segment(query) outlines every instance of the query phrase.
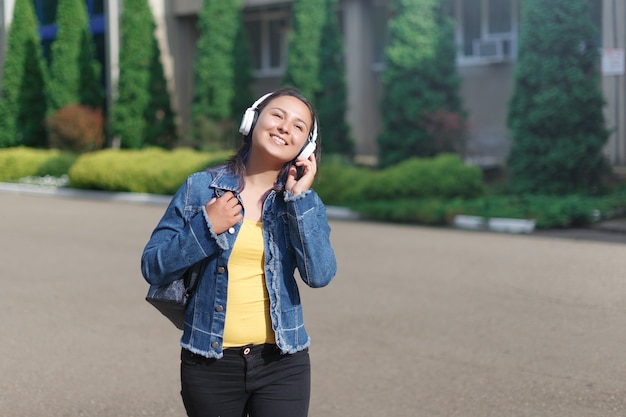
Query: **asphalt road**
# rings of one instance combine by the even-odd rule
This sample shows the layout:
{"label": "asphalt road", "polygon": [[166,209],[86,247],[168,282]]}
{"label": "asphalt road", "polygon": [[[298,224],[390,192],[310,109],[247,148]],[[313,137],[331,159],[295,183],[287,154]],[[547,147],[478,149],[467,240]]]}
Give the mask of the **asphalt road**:
{"label": "asphalt road", "polygon": [[[542,235],[509,235],[347,221],[331,220],[332,238],[340,268],[334,283],[323,289],[302,289],[307,326],[312,336],[313,391],[310,416],[315,417],[455,416],[462,417],[606,417],[626,415],[626,247],[623,243]],[[100,200],[8,193],[0,193],[0,338],[0,416],[50,417],[81,416],[115,417],[184,415],[179,394],[178,359],[178,331],[143,300],[147,287],[138,269],[141,251],[163,211],[164,206]]]}

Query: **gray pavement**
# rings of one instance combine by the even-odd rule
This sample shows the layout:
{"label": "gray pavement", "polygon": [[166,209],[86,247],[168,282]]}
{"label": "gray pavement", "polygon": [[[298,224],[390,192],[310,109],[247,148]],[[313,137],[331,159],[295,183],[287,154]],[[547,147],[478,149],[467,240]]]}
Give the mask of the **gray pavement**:
{"label": "gray pavement", "polygon": [[[348,221],[341,211],[330,221],[340,270],[334,282],[325,289],[302,289],[307,327],[312,336],[313,387],[311,417],[457,416],[461,417],[516,416],[608,417],[626,415],[626,278],[625,242],[546,234],[512,235]],[[147,287],[139,272],[139,255],[164,209],[163,202],[129,200],[116,195],[39,193],[7,190],[0,193],[0,266],[2,318],[0,324],[0,416],[54,417],[59,416],[183,416],[178,379],[178,331],[143,300]]]}

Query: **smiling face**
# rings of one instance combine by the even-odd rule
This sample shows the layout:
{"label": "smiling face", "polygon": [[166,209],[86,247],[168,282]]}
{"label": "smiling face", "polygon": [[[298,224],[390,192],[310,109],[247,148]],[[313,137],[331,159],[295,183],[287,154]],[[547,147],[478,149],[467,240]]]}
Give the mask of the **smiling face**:
{"label": "smiling face", "polygon": [[284,163],[291,160],[297,156],[304,145],[312,127],[312,115],[306,104],[296,97],[285,95],[274,98],[264,106],[259,115],[252,134],[252,140],[253,148],[260,150],[267,154]]}

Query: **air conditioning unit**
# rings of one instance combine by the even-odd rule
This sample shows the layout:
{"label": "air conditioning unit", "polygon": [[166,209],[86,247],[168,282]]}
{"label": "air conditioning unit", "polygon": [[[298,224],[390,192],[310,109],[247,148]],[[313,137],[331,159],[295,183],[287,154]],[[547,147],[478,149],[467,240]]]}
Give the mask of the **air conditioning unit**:
{"label": "air conditioning unit", "polygon": [[475,39],[472,44],[474,57],[487,58],[498,61],[506,59],[510,56],[510,41],[505,39]]}

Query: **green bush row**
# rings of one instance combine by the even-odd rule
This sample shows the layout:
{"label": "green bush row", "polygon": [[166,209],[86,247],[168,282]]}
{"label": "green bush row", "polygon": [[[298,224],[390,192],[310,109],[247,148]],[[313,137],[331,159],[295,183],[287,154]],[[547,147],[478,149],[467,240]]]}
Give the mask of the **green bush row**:
{"label": "green bush row", "polygon": [[441,198],[445,199],[456,198],[471,198],[483,195],[486,189],[479,168],[466,166],[457,155],[445,154],[432,158],[413,158],[382,170],[372,170],[335,161],[322,164],[315,186],[316,190],[327,204],[342,205],[354,205],[364,202],[373,202],[378,201],[382,203],[405,199]]}
{"label": "green bush row", "polygon": [[597,221],[626,215],[626,188],[604,196],[587,196],[583,195],[553,196],[530,195],[518,196],[487,196],[471,199],[448,199],[434,198],[363,202],[357,203],[353,208],[366,218],[386,221],[423,224],[437,226],[450,225],[457,214],[473,215],[488,218],[536,219],[536,228],[541,229],[583,227]]}
{"label": "green bush row", "polygon": [[17,181],[22,178],[36,176],[40,177],[47,176],[59,177],[68,173],[69,168],[75,163],[77,156],[71,153],[54,150],[46,150],[23,147],[16,147],[0,150],[0,181],[8,182]]}
{"label": "green bush row", "polygon": [[[559,228],[583,226],[600,219],[626,215],[626,189],[620,189],[603,196],[571,195],[567,196],[513,195],[488,195],[479,168],[466,166],[458,156],[442,155],[431,159],[411,159],[381,171],[354,165],[341,159],[332,157],[323,159],[314,187],[326,204],[351,208],[366,218],[386,221],[432,225],[450,225],[457,214],[510,218],[535,219],[537,228]],[[136,192],[170,195],[174,193],[189,174],[223,163],[231,154],[227,152],[209,153],[180,148],[172,151],[155,148],[140,150],[103,150],[78,156],[53,150],[43,150],[27,148],[0,149],[0,181],[16,181],[23,177],[69,174],[71,188]]]}
{"label": "green bush row", "polygon": [[225,152],[217,153],[205,153],[185,148],[181,148],[171,151],[164,150],[160,148],[151,148],[143,150],[117,150],[109,149],[82,155],[69,170],[70,186],[74,188],[111,191],[133,192],[172,195],[180,186],[190,174],[224,162],[231,154]]}

